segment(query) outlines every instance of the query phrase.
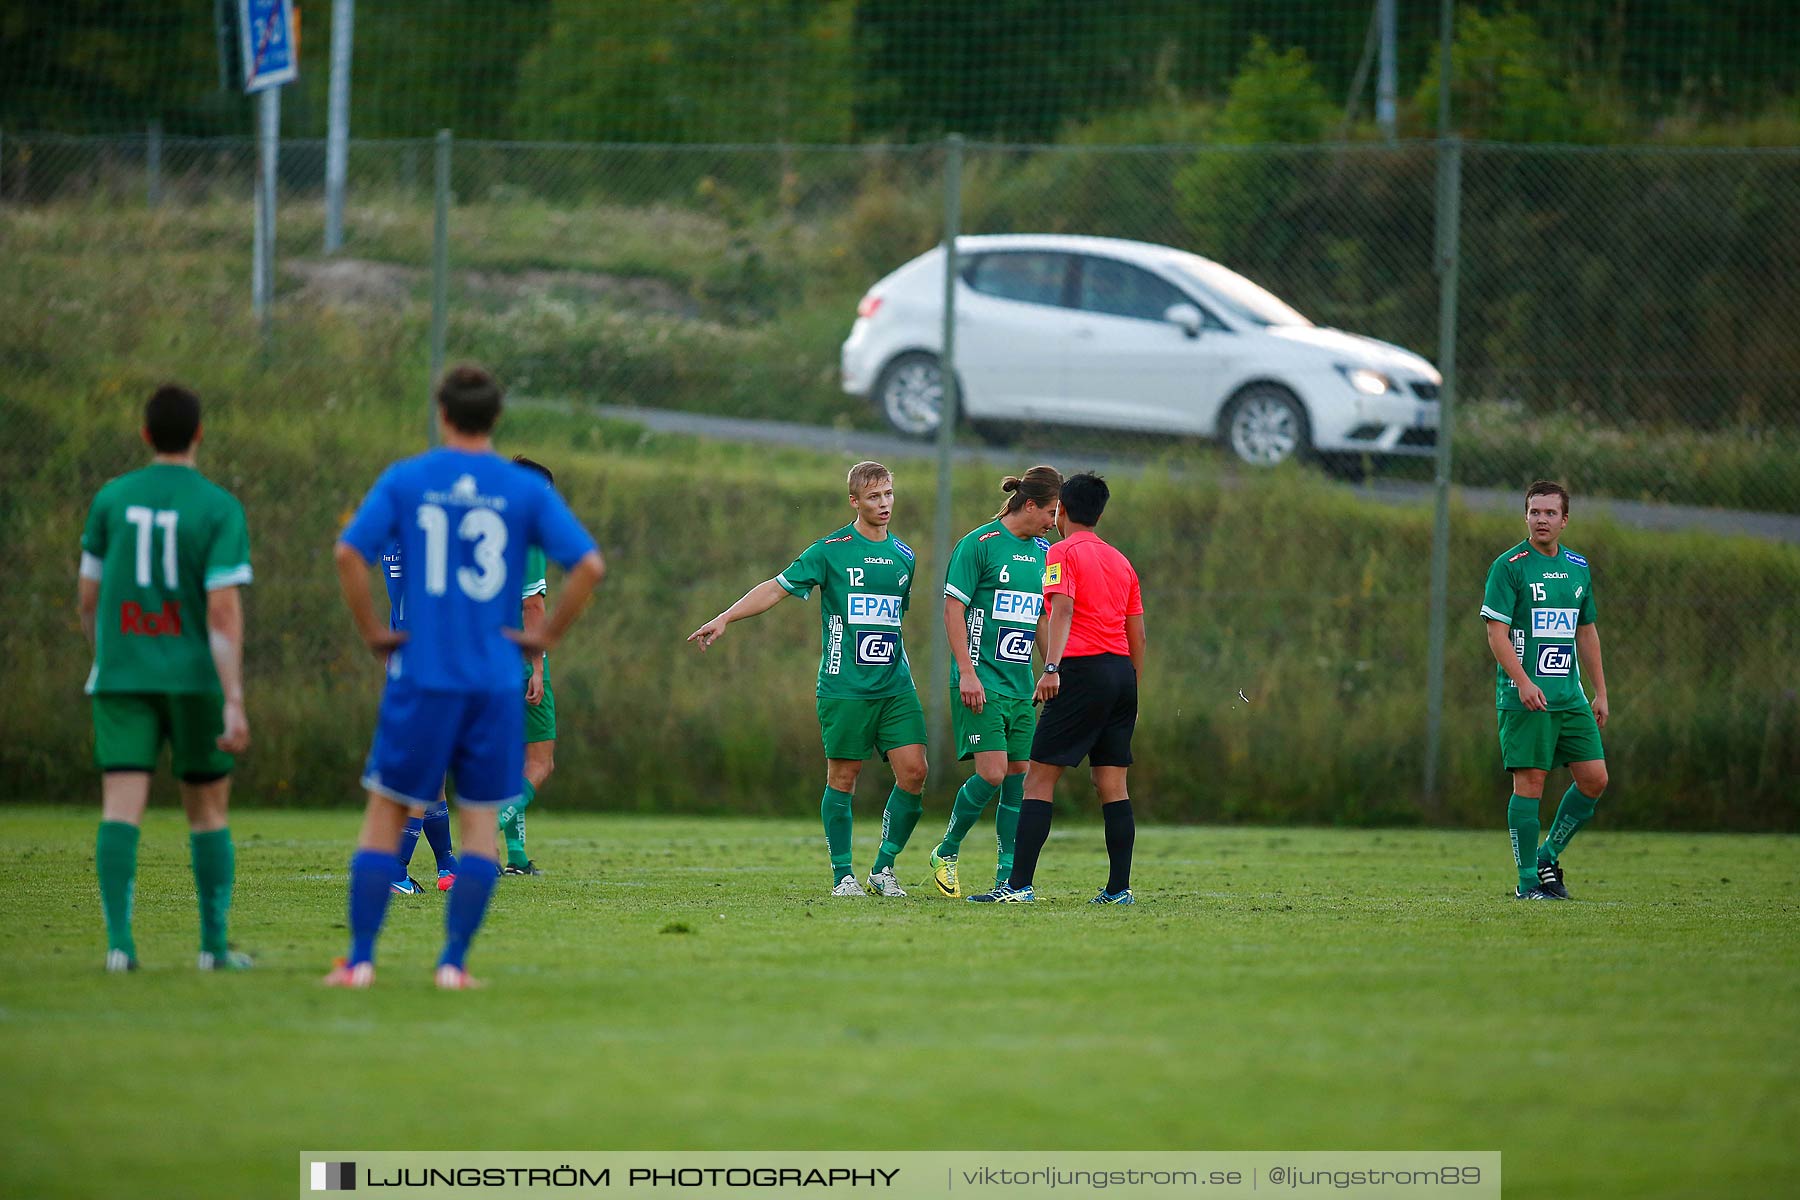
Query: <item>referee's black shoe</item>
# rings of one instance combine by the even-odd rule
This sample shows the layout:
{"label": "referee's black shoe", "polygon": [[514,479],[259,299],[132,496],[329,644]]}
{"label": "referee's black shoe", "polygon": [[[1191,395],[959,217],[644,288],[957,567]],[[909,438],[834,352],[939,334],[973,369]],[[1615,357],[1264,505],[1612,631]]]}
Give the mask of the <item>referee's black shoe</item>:
{"label": "referee's black shoe", "polygon": [[1572,898],[1563,883],[1563,871],[1557,862],[1540,862],[1537,869],[1538,881],[1538,888],[1556,899],[1567,900]]}

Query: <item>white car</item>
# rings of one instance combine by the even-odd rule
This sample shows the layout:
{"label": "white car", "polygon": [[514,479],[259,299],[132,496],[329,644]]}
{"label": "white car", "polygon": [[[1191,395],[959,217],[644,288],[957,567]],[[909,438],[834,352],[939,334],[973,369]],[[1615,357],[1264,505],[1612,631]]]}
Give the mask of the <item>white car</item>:
{"label": "white car", "polygon": [[[1026,422],[1218,437],[1244,462],[1269,466],[1297,456],[1428,455],[1435,452],[1440,374],[1420,355],[1375,339],[1317,326],[1263,288],[1213,261],[1170,247],[1117,239],[1058,235],[1001,235],[958,238],[955,353],[961,410],[977,430],[997,433]],[[896,431],[919,437],[934,436],[940,422],[944,254],[939,246],[884,277],[864,297],[840,356],[844,391],[873,400]]]}

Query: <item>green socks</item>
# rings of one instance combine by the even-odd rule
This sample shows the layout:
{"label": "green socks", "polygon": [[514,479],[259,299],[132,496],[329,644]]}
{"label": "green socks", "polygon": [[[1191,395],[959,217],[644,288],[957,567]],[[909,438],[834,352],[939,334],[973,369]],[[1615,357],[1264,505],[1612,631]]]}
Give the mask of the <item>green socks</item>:
{"label": "green socks", "polygon": [[821,804],[821,816],[826,835],[833,876],[831,881],[834,888],[846,875],[854,877],[852,862],[852,794],[827,787],[824,791]]}
{"label": "green socks", "polygon": [[99,824],[96,845],[96,866],[107,932],[108,950],[120,950],[132,958],[136,957],[131,928],[134,887],[140,831],[136,825],[104,820]]}
{"label": "green socks", "polygon": [[200,917],[200,949],[220,960],[227,958],[227,918],[233,894],[235,854],[229,828],[190,834],[191,857]]}
{"label": "green socks", "polygon": [[962,786],[955,798],[949,823],[941,843],[935,851],[941,858],[959,855],[961,844],[968,832],[1000,789],[986,782],[978,774],[970,777]]}
{"label": "green socks", "polygon": [[996,816],[996,831],[998,851],[996,884],[1003,884],[1010,880],[1025,784],[1025,774],[1009,774],[1003,779]]}
{"label": "green socks", "polygon": [[1594,815],[1598,799],[1587,797],[1572,783],[1561,799],[1555,818],[1543,845],[1537,852],[1537,860],[1541,863],[1555,863],[1574,836]]}
{"label": "green socks", "polygon": [[536,789],[529,779],[524,779],[521,798],[517,803],[503,806],[499,814],[499,827],[505,842],[507,864],[517,867],[525,867],[529,861],[525,848],[525,826],[523,815],[525,810],[535,798]]}
{"label": "green socks", "polygon": [[881,844],[872,869],[877,873],[891,866],[908,841],[922,814],[922,795],[905,792],[896,784],[890,793],[884,808]]}
{"label": "green socks", "polygon": [[1529,891],[1537,886],[1537,847],[1540,828],[1538,798],[1528,798],[1513,794],[1508,801],[1507,822],[1511,838],[1513,855],[1518,872],[1518,886],[1521,891]]}

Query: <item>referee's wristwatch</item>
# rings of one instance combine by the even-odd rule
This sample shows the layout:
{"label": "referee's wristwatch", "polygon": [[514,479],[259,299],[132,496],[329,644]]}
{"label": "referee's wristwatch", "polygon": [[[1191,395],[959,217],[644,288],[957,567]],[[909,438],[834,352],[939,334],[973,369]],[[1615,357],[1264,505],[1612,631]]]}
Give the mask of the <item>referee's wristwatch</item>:
{"label": "referee's wristwatch", "polygon": [[1045,664],[1044,671],[1045,674],[1057,674],[1059,670],[1058,664],[1051,662]]}

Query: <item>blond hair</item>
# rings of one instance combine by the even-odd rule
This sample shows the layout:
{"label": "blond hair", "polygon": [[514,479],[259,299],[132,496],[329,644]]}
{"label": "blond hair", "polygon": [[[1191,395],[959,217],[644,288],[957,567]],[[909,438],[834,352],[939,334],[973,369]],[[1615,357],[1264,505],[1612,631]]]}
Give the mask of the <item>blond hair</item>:
{"label": "blond hair", "polygon": [[848,472],[847,481],[848,495],[859,496],[862,491],[870,485],[884,479],[892,480],[892,472],[879,462],[865,461],[855,464]]}
{"label": "blond hair", "polygon": [[1034,502],[1041,508],[1049,508],[1060,495],[1063,479],[1059,471],[1047,465],[1039,465],[1031,468],[1022,476],[1008,476],[1001,482],[1001,490],[1009,494],[1008,499],[996,515],[996,520],[1021,509],[1028,502]]}

